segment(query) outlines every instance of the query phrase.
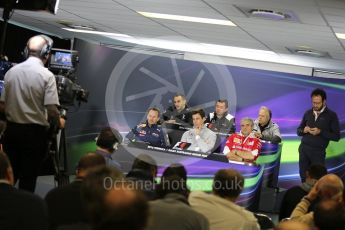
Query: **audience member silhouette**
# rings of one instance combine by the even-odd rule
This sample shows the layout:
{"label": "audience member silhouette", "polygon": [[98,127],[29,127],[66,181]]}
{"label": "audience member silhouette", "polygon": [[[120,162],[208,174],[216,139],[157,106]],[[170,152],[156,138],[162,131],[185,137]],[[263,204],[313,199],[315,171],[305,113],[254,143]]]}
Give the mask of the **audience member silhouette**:
{"label": "audience member silhouette", "polygon": [[187,172],[185,168],[182,164],[177,163],[173,164],[172,164],[163,171],[160,183],[156,186],[156,190],[157,198],[164,198],[167,194],[172,193],[177,193],[183,195],[187,200],[189,195],[190,191],[187,185]]}
{"label": "audience member silhouette", "polygon": [[343,199],[343,194],[344,186],[342,181],[337,175],[333,174],[328,174],[320,178],[316,183],[307,195],[302,198],[293,211],[291,215],[291,219],[309,224],[312,228],[314,224],[314,212],[308,212],[309,207],[316,198],[320,198],[320,200],[328,199],[332,199],[338,201],[336,202],[342,203]]}
{"label": "audience member silhouette", "polygon": [[345,228],[345,209],[343,203],[340,203],[335,200],[329,199],[328,200],[324,200],[317,204],[315,208],[314,215],[314,219],[315,225],[318,229],[319,230],[326,230],[330,229],[335,230],[344,230]]}
{"label": "audience member silhouette", "polygon": [[218,171],[215,175],[212,187],[212,194],[208,194],[203,192],[191,192],[189,196],[189,202],[194,209],[204,215],[208,220],[210,225],[210,229],[225,230],[235,230],[260,229],[258,222],[253,213],[246,210],[235,203],[243,189],[244,183],[244,178],[238,171],[231,169],[223,169]]}
{"label": "audience member silhouette", "polygon": [[121,173],[113,168],[103,167],[94,170],[87,175],[82,186],[82,198],[85,203],[90,229],[95,230],[111,230],[115,229],[120,230],[141,230],[146,228],[148,217],[148,205],[145,196],[140,192],[136,191],[130,183],[124,180]]}
{"label": "audience member silhouette", "polygon": [[104,127],[96,138],[96,142],[97,148],[95,152],[95,153],[100,155],[104,157],[107,166],[112,167],[116,169],[121,170],[122,168],[119,162],[112,158],[118,148],[118,145],[121,144],[123,139],[121,135],[117,130],[110,127]]}
{"label": "audience member silhouette", "polygon": [[14,178],[12,168],[9,160],[7,156],[4,152],[0,151],[0,230],[13,230],[32,229],[36,229],[45,230],[49,228],[48,219],[48,214],[47,209],[45,203],[41,198],[34,194],[25,191],[17,190],[14,186]]}
{"label": "audience member silhouette", "polygon": [[71,225],[86,222],[85,212],[83,208],[81,197],[81,187],[84,179],[88,172],[96,167],[105,166],[106,163],[104,158],[102,156],[95,153],[89,153],[80,158],[78,163],[76,171],[76,177],[75,181],[68,185],[62,187],[58,187],[49,191],[45,198],[48,208],[49,212],[49,216],[51,229],[55,229],[59,226],[67,225]]}
{"label": "audience member silhouette", "polygon": [[156,195],[156,184],[155,179],[157,175],[157,164],[155,160],[150,156],[145,154],[139,154],[135,159],[132,165],[132,169],[130,170],[126,176],[126,179],[132,182],[133,186],[135,186],[138,190],[143,191],[146,196],[149,200],[151,200],[155,199]]}
{"label": "audience member silhouette", "polygon": [[149,202],[150,212],[151,219],[147,228],[151,230],[161,230],[159,229],[173,230],[177,229],[184,230],[194,230],[192,229],[198,230],[209,229],[209,225],[207,219],[201,214],[195,211],[190,207],[187,199],[189,191],[187,188],[187,180],[186,171],[183,165],[179,164],[171,164],[163,173],[160,184],[157,187],[157,194],[159,194],[161,199]]}
{"label": "audience member silhouette", "polygon": [[[317,181],[318,180],[323,176],[327,174],[327,170],[324,165],[316,164],[315,165],[311,165],[311,167],[307,170],[306,175],[306,181],[301,184],[302,185],[295,186],[287,190],[283,198],[280,209],[279,216],[279,220],[290,217],[291,214],[293,210],[303,197],[308,194],[311,189]],[[313,209],[315,202],[313,202],[309,208],[311,212],[312,208]]]}

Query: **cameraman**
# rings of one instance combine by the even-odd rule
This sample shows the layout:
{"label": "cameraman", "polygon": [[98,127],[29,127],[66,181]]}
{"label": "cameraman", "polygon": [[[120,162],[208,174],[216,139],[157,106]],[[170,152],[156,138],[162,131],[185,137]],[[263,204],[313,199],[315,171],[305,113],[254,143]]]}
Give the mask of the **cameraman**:
{"label": "cameraman", "polygon": [[64,127],[64,120],[59,117],[59,112],[57,108],[59,101],[56,85],[55,76],[43,65],[48,61],[53,43],[52,39],[44,35],[38,35],[29,39],[23,54],[27,60],[15,66],[8,71],[4,77],[5,85],[1,95],[0,110],[2,114],[2,118],[7,120],[7,127],[4,134],[3,143],[4,150],[9,156],[13,169],[15,181],[19,179],[19,188],[33,192],[35,191],[36,181],[40,167],[47,151],[48,135],[48,127]]}

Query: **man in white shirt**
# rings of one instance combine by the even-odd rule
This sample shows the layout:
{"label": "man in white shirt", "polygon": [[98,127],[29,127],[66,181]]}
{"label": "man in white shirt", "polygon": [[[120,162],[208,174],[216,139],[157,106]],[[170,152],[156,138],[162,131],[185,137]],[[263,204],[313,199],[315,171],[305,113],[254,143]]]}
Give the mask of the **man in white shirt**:
{"label": "man in white shirt", "polygon": [[47,153],[48,141],[50,137],[48,129],[55,130],[55,127],[64,127],[64,120],[60,118],[58,109],[59,101],[55,77],[52,72],[44,67],[49,58],[53,43],[52,39],[44,35],[38,35],[30,38],[24,51],[27,60],[11,68],[6,74],[4,78],[4,87],[1,95],[0,104],[0,113],[4,114],[7,122],[7,127],[5,131],[3,142],[4,151],[7,153],[12,165],[15,181],[19,180],[18,188],[33,192],[35,191],[36,181],[42,163]]}
{"label": "man in white shirt", "polygon": [[206,153],[211,151],[215,145],[216,139],[216,134],[212,131],[203,125],[206,119],[204,110],[200,109],[192,112],[193,125],[193,129],[191,129],[183,134],[182,139],[181,137],[181,142],[187,142],[191,144],[188,148],[188,150],[194,151],[198,151]]}

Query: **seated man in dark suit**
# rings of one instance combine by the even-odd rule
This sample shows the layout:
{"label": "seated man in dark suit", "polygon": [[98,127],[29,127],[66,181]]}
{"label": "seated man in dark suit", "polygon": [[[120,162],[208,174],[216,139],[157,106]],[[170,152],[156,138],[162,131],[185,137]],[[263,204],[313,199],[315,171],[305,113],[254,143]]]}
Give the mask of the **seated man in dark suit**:
{"label": "seated man in dark suit", "polygon": [[81,195],[80,194],[82,182],[84,178],[89,170],[101,166],[105,166],[106,163],[104,158],[100,155],[95,153],[88,153],[82,157],[79,161],[76,171],[76,180],[70,184],[63,187],[59,187],[52,190],[46,195],[45,199],[47,203],[49,212],[51,229],[55,229],[59,226],[66,225],[70,225],[85,222],[85,213],[82,207]]}
{"label": "seated man in dark suit", "polygon": [[13,188],[14,179],[11,165],[7,156],[4,152],[0,151],[0,230],[11,230],[34,229],[38,229],[43,230],[48,229],[48,215],[45,203],[41,198],[31,193],[26,192],[18,190],[14,187]]}
{"label": "seated man in dark suit", "polygon": [[132,129],[126,136],[131,142],[137,142],[137,141],[146,143],[153,146],[160,147],[165,147],[169,145],[169,144],[166,137],[160,124],[159,117],[160,119],[160,110],[154,107],[152,107],[148,109],[147,114],[147,118],[145,122],[141,123]]}

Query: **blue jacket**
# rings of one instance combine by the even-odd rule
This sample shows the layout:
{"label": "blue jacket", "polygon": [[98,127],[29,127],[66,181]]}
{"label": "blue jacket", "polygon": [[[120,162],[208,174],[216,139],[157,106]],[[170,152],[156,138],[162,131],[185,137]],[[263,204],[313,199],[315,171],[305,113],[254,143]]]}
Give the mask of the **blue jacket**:
{"label": "blue jacket", "polygon": [[162,147],[166,147],[166,141],[161,125],[157,125],[157,124],[149,126],[147,121],[144,123],[142,123],[133,128],[130,133],[128,133],[127,137],[130,141],[134,142],[136,141],[140,141],[148,143],[153,146]]}

